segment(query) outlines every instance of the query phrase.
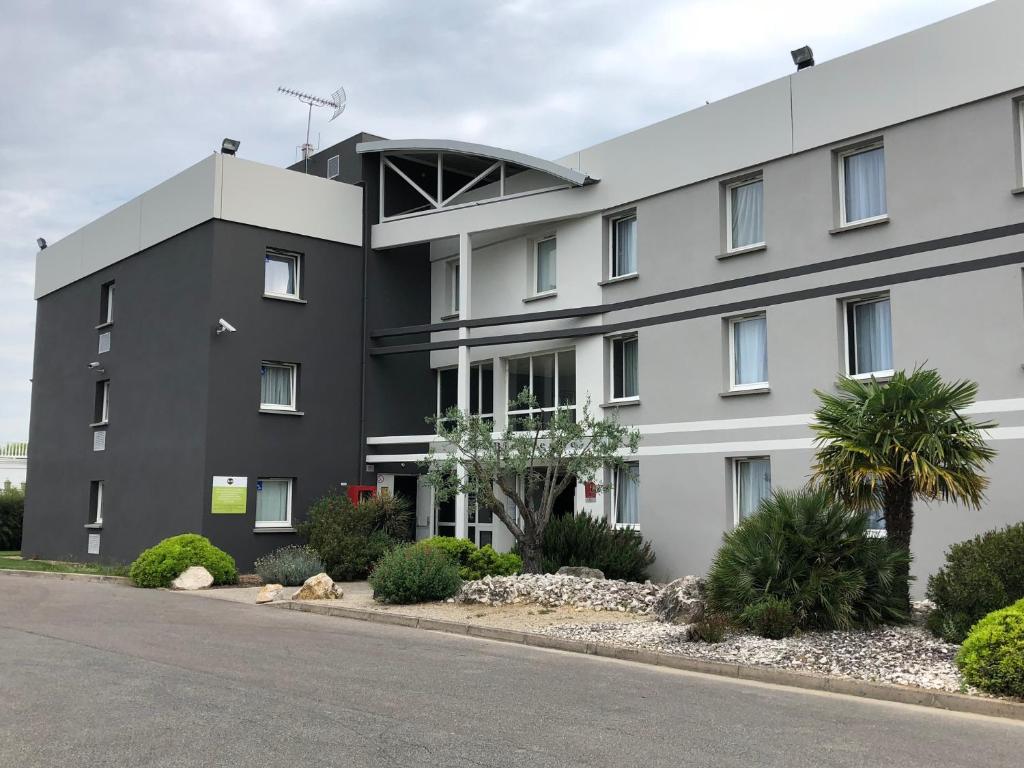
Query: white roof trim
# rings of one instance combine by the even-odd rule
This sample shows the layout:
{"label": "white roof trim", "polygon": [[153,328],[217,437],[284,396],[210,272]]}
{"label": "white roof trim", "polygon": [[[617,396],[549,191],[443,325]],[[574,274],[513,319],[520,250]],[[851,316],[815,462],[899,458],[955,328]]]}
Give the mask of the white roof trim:
{"label": "white roof trim", "polygon": [[383,140],[358,143],[355,150],[360,154],[396,151],[417,152],[446,152],[471,155],[514,163],[555,177],[575,186],[581,186],[599,181],[585,173],[562,165],[518,152],[491,146],[454,140],[412,139],[403,140]]}

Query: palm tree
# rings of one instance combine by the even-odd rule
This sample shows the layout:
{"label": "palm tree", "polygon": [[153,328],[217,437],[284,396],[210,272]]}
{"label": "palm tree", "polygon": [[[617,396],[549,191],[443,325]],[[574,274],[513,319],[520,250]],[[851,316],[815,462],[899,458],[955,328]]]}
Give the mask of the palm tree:
{"label": "palm tree", "polygon": [[[983,431],[996,426],[990,422],[976,422],[963,417],[960,413],[974,402],[978,384],[970,381],[944,382],[937,371],[918,367],[910,375],[898,370],[888,382],[842,378],[837,382],[838,395],[815,391],[821,402],[812,425],[817,451],[811,482],[859,509],[881,508],[890,542],[910,552],[915,499],[950,501],[979,509],[989,482],[982,469],[997,453],[986,443]],[[901,589],[909,596],[909,571],[903,574]]]}

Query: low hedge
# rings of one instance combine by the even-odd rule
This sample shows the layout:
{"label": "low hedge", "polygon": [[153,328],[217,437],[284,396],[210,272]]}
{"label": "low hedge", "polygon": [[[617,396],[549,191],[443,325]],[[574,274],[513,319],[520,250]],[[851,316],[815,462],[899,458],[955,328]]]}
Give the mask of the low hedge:
{"label": "low hedge", "polygon": [[1011,606],[992,612],[979,621],[970,631],[956,657],[956,662],[966,683],[993,694],[1024,697],[1024,600],[1020,600]]}
{"label": "low hedge", "polygon": [[998,530],[990,531],[969,540],[952,545],[947,552],[945,564],[928,581],[926,596],[936,604],[936,609],[927,617],[927,626],[935,634],[952,643],[962,643],[974,624],[991,612],[1010,605],[1024,597],[1024,522]]}
{"label": "low hedge", "polygon": [[257,559],[254,564],[255,571],[265,584],[280,584],[286,586],[298,586],[303,584],[308,578],[324,571],[324,564],[318,553],[307,545],[290,545],[278,549]]}
{"label": "low hedge", "polygon": [[642,582],[647,579],[647,570],[656,558],[650,543],[644,539],[638,531],[628,528],[615,528],[603,519],[584,514],[579,514],[572,516],[554,517],[548,523],[544,531],[542,545],[543,571],[553,573],[563,566],[582,566],[601,570],[606,578]]}
{"label": "low hedge", "polygon": [[25,499],[25,492],[20,488],[13,487],[9,489],[0,490],[0,551],[17,551],[21,549],[23,523]]}
{"label": "low hedge", "polygon": [[167,538],[141,553],[131,566],[129,574],[132,580],[137,586],[151,588],[168,587],[174,579],[191,566],[203,566],[213,576],[214,584],[231,584],[237,582],[237,571],[234,558],[213,545],[207,538],[197,534],[182,534]]}
{"label": "low hedge", "polygon": [[369,577],[374,599],[382,603],[405,604],[448,599],[457,592],[461,584],[457,566],[441,548],[413,545],[407,545],[389,551],[378,561]]}
{"label": "low hedge", "polygon": [[509,576],[521,572],[523,564],[520,557],[513,553],[499,553],[490,545],[479,548],[467,539],[439,536],[435,536],[416,543],[417,547],[437,549],[445,553],[453,563],[458,566],[460,579],[467,581],[478,580],[488,576]]}

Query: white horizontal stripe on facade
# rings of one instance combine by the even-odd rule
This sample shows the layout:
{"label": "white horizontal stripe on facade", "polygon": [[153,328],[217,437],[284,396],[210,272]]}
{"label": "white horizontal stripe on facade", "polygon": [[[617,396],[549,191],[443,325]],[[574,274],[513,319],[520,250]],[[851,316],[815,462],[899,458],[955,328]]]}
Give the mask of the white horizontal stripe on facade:
{"label": "white horizontal stripe on facade", "polygon": [[[654,424],[636,426],[642,435],[711,431],[721,431],[810,425],[813,421],[813,414],[792,414],[786,415]],[[979,401],[963,410],[963,414],[992,414],[1024,411],[1024,398]],[[367,437],[367,445],[410,444],[430,443],[439,439],[435,435],[401,435],[391,436]]]}
{"label": "white horizontal stripe on facade", "polygon": [[[717,453],[743,455],[755,455],[785,450],[809,450],[813,448],[813,438],[789,438],[785,439],[684,444],[657,446],[642,446],[634,455],[624,452],[620,455],[637,457],[671,455],[702,454]],[[374,454],[366,456],[366,462],[371,464],[382,463],[416,463],[428,459],[428,453],[417,454]],[[990,441],[1017,439],[1024,439],[1024,427],[993,428],[986,433],[986,439]],[[437,453],[438,458],[445,454]]]}

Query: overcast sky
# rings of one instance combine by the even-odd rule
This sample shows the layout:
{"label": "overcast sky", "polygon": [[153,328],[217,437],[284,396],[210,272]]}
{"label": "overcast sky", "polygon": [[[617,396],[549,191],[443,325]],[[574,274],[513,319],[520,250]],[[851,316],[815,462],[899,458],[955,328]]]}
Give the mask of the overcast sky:
{"label": "overcast sky", "polygon": [[240,156],[278,166],[293,162],[305,131],[305,107],[276,92],[278,84],[328,96],[340,84],[348,90],[348,110],[329,125],[323,111],[313,117],[324,147],[363,129],[390,138],[455,138],[497,145],[552,158],[790,73],[790,49],[810,43],[819,63],[982,4],[977,0],[641,0],[627,3],[598,0],[406,0],[402,2],[281,0],[88,0],[5,0],[0,11],[0,271],[0,443],[28,438],[34,319],[32,291],[36,236],[46,237],[51,243],[211,153],[225,136],[242,139]]}

